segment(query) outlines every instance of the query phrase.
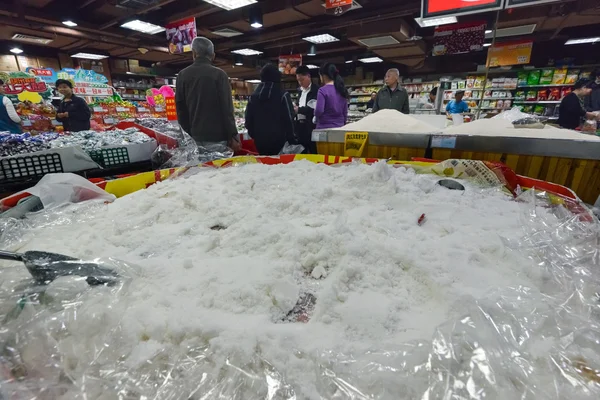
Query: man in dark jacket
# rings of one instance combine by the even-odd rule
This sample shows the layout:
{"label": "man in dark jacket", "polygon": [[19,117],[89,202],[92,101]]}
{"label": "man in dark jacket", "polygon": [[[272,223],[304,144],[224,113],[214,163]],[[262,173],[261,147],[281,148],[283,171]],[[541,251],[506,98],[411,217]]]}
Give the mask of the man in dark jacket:
{"label": "man in dark jacket", "polygon": [[382,109],[394,109],[405,114],[409,114],[409,99],[407,91],[399,85],[399,73],[398,69],[389,69],[385,76],[385,87],[381,89],[378,93],[373,106],[373,112],[376,112]]}
{"label": "man in dark jacket", "polygon": [[315,127],[313,121],[319,87],[312,83],[310,69],[304,65],[297,68],[296,75],[297,80],[300,86],[300,94],[298,106],[295,109],[297,114],[296,119],[296,133],[300,144],[305,147],[307,154],[317,154],[316,143],[312,141],[312,132]]}
{"label": "man in dark jacket", "polygon": [[249,99],[245,113],[245,123],[249,136],[253,138],[258,152],[262,155],[276,155],[280,153],[286,142],[295,143],[293,106],[289,93],[281,89],[281,74],[276,66],[268,63],[261,71],[261,82]]}
{"label": "man in dark jacket", "polygon": [[587,111],[591,112],[596,111],[600,111],[600,68],[595,70],[591,78],[594,80],[591,84],[590,87],[592,90],[591,94],[585,98],[585,107]]}
{"label": "man in dark jacket", "polygon": [[204,146],[212,143],[227,142],[231,148],[237,151],[240,147],[234,116],[231,88],[227,74],[222,70],[212,65],[215,55],[213,43],[209,39],[202,37],[196,37],[192,43],[193,64],[179,72],[176,88],[176,103],[178,120],[181,127],[200,145]]}

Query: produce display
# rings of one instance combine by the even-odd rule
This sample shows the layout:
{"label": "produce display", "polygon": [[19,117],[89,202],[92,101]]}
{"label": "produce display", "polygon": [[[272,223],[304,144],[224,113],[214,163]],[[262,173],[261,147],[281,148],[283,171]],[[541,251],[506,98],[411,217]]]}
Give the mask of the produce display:
{"label": "produce display", "polygon": [[22,121],[21,125],[23,130],[34,134],[51,131],[63,132],[62,124],[58,123],[55,118],[56,116],[56,109],[48,102],[44,102],[37,104],[28,101],[23,102],[19,102],[15,108]]}
{"label": "produce display", "polygon": [[125,120],[131,120],[135,118],[166,118],[166,111],[163,105],[158,105],[152,106],[145,102],[132,102],[121,99],[118,95],[112,97],[101,99],[89,105],[92,111],[92,120],[99,125],[112,125]]}
{"label": "produce display", "polygon": [[[597,222],[573,218],[566,209],[527,192],[516,201],[497,187],[483,187],[467,181],[445,187],[438,184],[440,177],[380,163],[333,168],[305,162],[275,167],[257,164],[221,169],[194,170],[183,179],[169,180],[116,200],[113,204],[82,204],[34,215],[3,237],[3,249],[50,251],[88,259],[110,256],[125,262],[110,261],[120,280],[115,285],[90,287],[83,277],[62,277],[45,286],[32,286],[29,273],[22,263],[1,261],[0,314],[3,323],[0,359],[5,384],[0,387],[4,398],[90,399],[141,398],[180,399],[403,399],[482,398],[597,399],[600,353],[593,323],[597,306]],[[461,164],[448,162],[439,173],[452,176]]]}

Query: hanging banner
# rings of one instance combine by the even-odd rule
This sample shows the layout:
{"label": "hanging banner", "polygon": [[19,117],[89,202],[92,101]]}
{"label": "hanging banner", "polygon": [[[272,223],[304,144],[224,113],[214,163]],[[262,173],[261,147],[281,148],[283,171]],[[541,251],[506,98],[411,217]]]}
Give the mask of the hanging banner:
{"label": "hanging banner", "polygon": [[477,22],[439,26],[435,28],[434,39],[433,56],[437,56],[449,54],[459,54],[483,50],[483,46],[485,39],[486,21],[479,21]]}
{"label": "hanging banner", "polygon": [[518,41],[514,42],[497,44],[493,47],[488,47],[488,52],[487,61],[490,67],[518,65],[529,64],[530,62],[533,43],[532,41]]}
{"label": "hanging banner", "polygon": [[0,72],[0,80],[4,81],[4,89],[7,97],[14,102],[21,101],[19,102],[29,101],[36,104],[49,99],[52,94],[51,88],[42,80],[38,77],[25,72]]}
{"label": "hanging banner", "polygon": [[361,157],[368,143],[368,132],[347,132],[345,135],[344,151],[344,155],[350,157]]}
{"label": "hanging banner", "polygon": [[74,94],[82,96],[90,96],[94,97],[111,96],[113,95],[113,90],[108,84],[108,79],[103,75],[91,70],[65,68],[57,73],[58,79],[63,79],[71,81],[74,85],[73,90]]}
{"label": "hanging banner", "polygon": [[326,0],[325,6],[326,10],[326,13],[332,15],[339,16],[350,10],[352,7],[353,0]]}
{"label": "hanging banner", "polygon": [[437,16],[449,16],[462,15],[502,9],[502,0],[422,0],[422,18],[427,18]]}
{"label": "hanging banner", "polygon": [[26,72],[38,78],[43,81],[48,85],[53,86],[57,79],[57,75],[54,69],[50,68],[41,68],[27,67]]}
{"label": "hanging banner", "polygon": [[514,8],[526,6],[536,5],[545,3],[556,2],[560,0],[506,0],[506,8]]}
{"label": "hanging banner", "polygon": [[169,50],[171,54],[180,54],[186,52],[191,52],[191,45],[193,40],[197,35],[196,21],[193,17],[171,23],[166,25],[166,30],[167,40],[169,43]]}
{"label": "hanging banner", "polygon": [[296,54],[294,55],[283,55],[279,57],[279,70],[282,74],[287,75],[296,75],[296,70],[302,63],[302,54]]}

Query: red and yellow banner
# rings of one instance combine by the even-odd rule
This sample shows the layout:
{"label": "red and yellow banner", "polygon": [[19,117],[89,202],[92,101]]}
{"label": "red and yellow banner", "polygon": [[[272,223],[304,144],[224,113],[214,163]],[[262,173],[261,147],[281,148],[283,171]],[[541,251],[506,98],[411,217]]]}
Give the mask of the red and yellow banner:
{"label": "red and yellow banner", "polygon": [[351,6],[353,0],[326,0],[326,8],[329,9],[339,7],[347,6]]}
{"label": "red and yellow banner", "polygon": [[488,54],[487,61],[490,67],[506,66],[515,65],[529,64],[531,59],[531,55],[533,43],[532,41],[518,41],[514,42],[498,44],[488,48]]}

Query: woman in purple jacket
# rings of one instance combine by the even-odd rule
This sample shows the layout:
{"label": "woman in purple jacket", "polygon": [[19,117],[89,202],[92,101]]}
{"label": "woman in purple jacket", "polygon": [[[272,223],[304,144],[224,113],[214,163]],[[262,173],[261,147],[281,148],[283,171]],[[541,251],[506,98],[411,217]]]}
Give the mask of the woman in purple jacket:
{"label": "woman in purple jacket", "polygon": [[339,73],[335,65],[331,63],[327,63],[320,68],[320,77],[323,85],[318,92],[317,102],[315,111],[316,123],[316,129],[324,129],[340,127],[346,125],[348,112],[348,101],[349,95],[342,78]]}

